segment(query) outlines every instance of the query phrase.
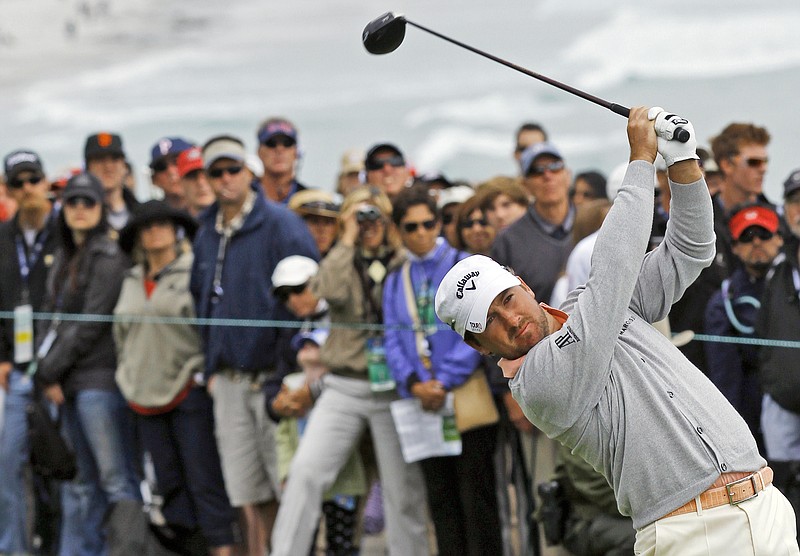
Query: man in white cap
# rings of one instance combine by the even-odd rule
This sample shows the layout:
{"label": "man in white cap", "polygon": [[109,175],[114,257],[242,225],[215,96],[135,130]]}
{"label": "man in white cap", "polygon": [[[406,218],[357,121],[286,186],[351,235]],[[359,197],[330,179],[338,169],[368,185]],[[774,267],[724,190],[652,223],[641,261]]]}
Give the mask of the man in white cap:
{"label": "man in white cap", "polygon": [[[271,277],[279,261],[291,255],[302,255],[318,259],[315,243],[300,218],[281,205],[267,201],[245,164],[246,150],[238,138],[223,135],[212,138],[204,146],[202,152],[206,173],[217,199],[199,218],[201,227],[194,241],[194,261],[190,287],[196,303],[196,313],[200,318],[290,320],[292,316],[278,304],[272,293]],[[202,326],[207,385],[214,402],[215,425],[225,485],[232,505],[242,510],[249,555],[263,556],[277,511],[279,493],[273,424],[266,414],[264,389],[271,383],[279,383],[291,364],[288,348],[292,330],[284,328],[213,326]]]}
{"label": "man in white cap", "polygon": [[[695,132],[688,121],[658,108],[632,108],[627,128],[631,151],[628,173],[595,245],[592,273],[587,283],[569,294],[560,311],[539,303],[525,283],[488,257],[472,256],[456,264],[444,279],[435,298],[436,314],[478,351],[499,355],[513,394],[532,423],[602,472],[613,488],[621,514],[631,516],[636,530],[636,554],[675,553],[800,554],[795,538],[794,514],[786,498],[772,485],[772,472],[760,454],[746,423],[708,379],[650,324],[664,317],[672,304],[715,255],[711,200],[697,162]],[[673,196],[670,226],[661,245],[645,256],[654,203],[654,163],[657,151],[666,159]],[[691,133],[687,143],[671,140],[677,125]]]}

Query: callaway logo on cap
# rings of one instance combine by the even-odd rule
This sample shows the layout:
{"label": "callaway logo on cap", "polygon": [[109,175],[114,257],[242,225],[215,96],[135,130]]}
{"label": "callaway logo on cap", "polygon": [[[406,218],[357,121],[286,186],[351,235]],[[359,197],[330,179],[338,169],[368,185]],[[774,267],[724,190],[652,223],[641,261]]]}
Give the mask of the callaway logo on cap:
{"label": "callaway logo on cap", "polygon": [[485,330],[487,313],[492,302],[498,294],[511,287],[521,284],[520,280],[505,268],[490,258],[482,255],[473,255],[460,261],[446,274],[437,291],[435,298],[435,310],[440,319],[451,327],[463,337],[466,330],[478,334]]}

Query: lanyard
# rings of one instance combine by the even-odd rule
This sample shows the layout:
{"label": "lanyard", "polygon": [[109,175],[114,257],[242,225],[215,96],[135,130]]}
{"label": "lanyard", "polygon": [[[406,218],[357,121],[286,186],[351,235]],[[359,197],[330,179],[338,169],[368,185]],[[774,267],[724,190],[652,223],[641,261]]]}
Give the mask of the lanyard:
{"label": "lanyard", "polygon": [[22,283],[23,302],[27,304],[29,295],[29,288],[28,283],[31,270],[37,263],[49,235],[49,226],[46,225],[42,231],[38,234],[33,246],[27,255],[22,237],[19,233],[15,238],[16,247],[20,271],[20,276]]}
{"label": "lanyard", "polygon": [[220,238],[216,263],[212,287],[211,303],[218,303],[223,294],[222,281],[222,274],[229,237],[227,234],[223,233]]}

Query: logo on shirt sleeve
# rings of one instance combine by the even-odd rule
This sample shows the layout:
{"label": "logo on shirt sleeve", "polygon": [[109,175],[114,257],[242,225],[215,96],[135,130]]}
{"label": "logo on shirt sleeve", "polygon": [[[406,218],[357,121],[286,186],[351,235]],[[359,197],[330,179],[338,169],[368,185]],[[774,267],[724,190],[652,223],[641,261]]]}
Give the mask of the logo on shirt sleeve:
{"label": "logo on shirt sleeve", "polygon": [[562,330],[561,334],[555,337],[554,341],[556,345],[559,349],[563,349],[566,347],[580,342],[580,338],[575,333],[569,326],[565,326]]}

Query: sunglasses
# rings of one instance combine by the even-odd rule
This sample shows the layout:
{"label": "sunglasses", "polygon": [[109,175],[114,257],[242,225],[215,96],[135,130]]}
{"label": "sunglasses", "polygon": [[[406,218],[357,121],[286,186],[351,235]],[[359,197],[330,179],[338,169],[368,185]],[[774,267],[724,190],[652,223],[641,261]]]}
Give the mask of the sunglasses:
{"label": "sunglasses", "polygon": [[176,164],[177,157],[173,156],[168,156],[161,158],[152,164],[151,168],[154,173],[158,173],[166,171],[170,166],[175,166]]}
{"label": "sunglasses", "polygon": [[66,206],[73,207],[81,206],[90,209],[94,208],[97,204],[97,201],[88,197],[79,196],[70,198],[65,201]]}
{"label": "sunglasses", "polygon": [[43,180],[43,176],[35,175],[28,178],[17,178],[8,182],[9,187],[13,189],[19,189],[23,188],[26,183],[33,185],[39,184]]}
{"label": "sunglasses", "polygon": [[407,233],[414,233],[421,226],[428,230],[432,230],[435,228],[437,221],[434,219],[421,222],[407,222],[402,224],[402,229]]}
{"label": "sunglasses", "polygon": [[488,222],[486,218],[482,218],[480,219],[469,219],[463,222],[462,229],[470,229],[476,225],[480,225],[482,227],[488,227]]}
{"label": "sunglasses", "polygon": [[767,158],[748,158],[744,160],[745,164],[750,168],[760,168],[764,166],[768,165],[769,159]]}
{"label": "sunglasses", "polygon": [[746,244],[753,242],[756,237],[763,242],[771,240],[775,234],[766,229],[759,226],[750,226],[742,232],[737,242]]}
{"label": "sunglasses", "polygon": [[445,213],[441,215],[442,223],[445,226],[452,224],[456,216],[452,213]]}
{"label": "sunglasses", "polygon": [[243,170],[243,166],[239,165],[234,165],[226,167],[218,168],[213,168],[208,170],[207,173],[209,177],[217,179],[222,177],[226,173],[232,176],[239,174]]}
{"label": "sunglasses", "polygon": [[370,171],[382,170],[386,164],[388,164],[393,167],[403,167],[405,164],[403,157],[398,155],[387,157],[385,157],[367,160],[365,164],[366,169]]}
{"label": "sunglasses", "polygon": [[565,167],[565,163],[562,161],[555,161],[548,164],[533,166],[528,170],[527,176],[537,176],[544,175],[547,170],[553,173],[563,170]]}
{"label": "sunglasses", "polygon": [[298,285],[292,286],[282,286],[275,289],[275,295],[281,303],[286,303],[291,295],[297,295],[301,293],[306,289],[307,285],[306,283]]}
{"label": "sunglasses", "polygon": [[280,145],[287,149],[296,145],[296,140],[289,137],[283,136],[276,136],[278,137],[273,137],[261,143],[268,148],[273,149]]}

